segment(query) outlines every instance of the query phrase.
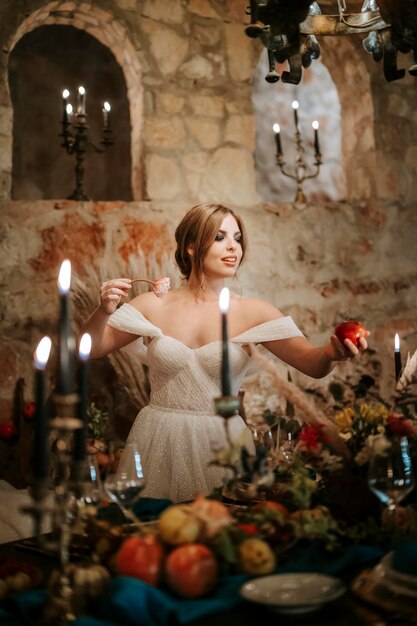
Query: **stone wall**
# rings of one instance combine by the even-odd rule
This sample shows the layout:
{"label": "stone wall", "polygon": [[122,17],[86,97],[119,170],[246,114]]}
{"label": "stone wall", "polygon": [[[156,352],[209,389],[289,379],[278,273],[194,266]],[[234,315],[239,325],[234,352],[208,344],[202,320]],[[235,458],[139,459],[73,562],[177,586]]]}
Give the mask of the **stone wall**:
{"label": "stone wall", "polygon": [[[246,294],[268,299],[291,315],[314,343],[325,341],[336,323],[349,316],[363,319],[372,332],[370,352],[361,362],[372,367],[382,364],[382,384],[391,389],[393,333],[399,331],[404,351],[417,348],[416,285],[417,250],[414,241],[417,228],[415,206],[416,183],[417,115],[414,110],[416,79],[386,85],[381,68],[365,58],[360,45],[352,41],[325,41],[323,59],[338,89],[341,106],[343,156],[347,190],[344,201],[312,203],[301,209],[285,203],[267,203],[255,189],[254,128],[251,80],[261,52],[259,45],[244,34],[246,0],[98,0],[94,2],[31,2],[30,12],[23,0],[8,4],[6,15],[0,15],[2,49],[12,49],[21,36],[43,23],[71,24],[94,35],[112,51],[126,78],[132,129],[132,202],[79,203],[64,201],[11,202],[10,197],[11,154],[13,116],[7,86],[7,54],[2,56],[0,95],[0,229],[1,359],[0,402],[1,420],[10,414],[13,388],[18,376],[27,380],[26,395],[31,396],[31,355],[41,335],[55,332],[58,308],[56,277],[62,259],[69,256],[80,279],[132,262],[137,255],[149,273],[174,269],[167,259],[172,258],[172,235],[176,222],[189,206],[204,200],[222,201],[239,209],[246,221],[250,236],[250,254],[236,287]],[[110,386],[111,371],[96,373],[96,383],[110,397],[118,391]]]}

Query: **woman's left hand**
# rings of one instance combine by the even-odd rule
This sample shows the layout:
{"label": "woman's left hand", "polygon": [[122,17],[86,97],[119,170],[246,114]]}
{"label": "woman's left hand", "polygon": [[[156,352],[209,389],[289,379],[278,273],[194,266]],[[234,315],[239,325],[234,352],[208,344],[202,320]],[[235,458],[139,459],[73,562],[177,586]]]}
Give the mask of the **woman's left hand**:
{"label": "woman's left hand", "polygon": [[350,339],[345,339],[343,343],[340,341],[336,335],[332,335],[330,341],[330,347],[329,356],[331,361],[342,361],[354,358],[361,352],[367,349],[368,345],[366,339],[371,333],[366,329],[366,337],[362,337],[358,339],[358,343],[357,347]]}

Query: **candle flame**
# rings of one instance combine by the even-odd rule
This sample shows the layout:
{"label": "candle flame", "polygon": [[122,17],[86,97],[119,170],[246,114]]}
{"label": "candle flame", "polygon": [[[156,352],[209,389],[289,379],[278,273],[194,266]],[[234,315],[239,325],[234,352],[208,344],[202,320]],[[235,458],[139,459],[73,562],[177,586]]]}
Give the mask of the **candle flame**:
{"label": "candle flame", "polygon": [[71,283],[71,263],[69,259],[67,259],[62,262],[59,274],[58,281],[58,287],[61,294],[67,293],[69,291]]}
{"label": "candle flame", "polygon": [[91,350],[92,342],[91,335],[88,333],[84,333],[82,336],[79,347],[79,358],[83,360],[87,360],[89,358]]}
{"label": "candle flame", "polygon": [[38,345],[36,350],[34,356],[35,367],[40,370],[46,369],[45,368],[49,358],[52,343],[50,337],[46,336],[41,339]]}
{"label": "candle flame", "polygon": [[111,106],[110,103],[106,101],[103,106],[104,106],[104,109],[108,112],[112,111],[111,110]]}
{"label": "candle flame", "polygon": [[230,294],[229,289],[226,287],[221,290],[219,298],[219,306],[221,313],[225,314],[228,312],[229,306]]}
{"label": "candle flame", "polygon": [[313,129],[318,130],[319,128],[319,122],[316,120],[312,122],[312,125]]}
{"label": "candle flame", "polygon": [[400,334],[396,333],[394,339],[394,348],[396,352],[399,352],[400,350],[400,340],[399,335]]}
{"label": "candle flame", "polygon": [[69,97],[70,93],[68,89],[64,89],[62,93],[62,97],[65,99],[67,99]]}
{"label": "candle flame", "polygon": [[296,100],[295,99],[292,103],[292,107],[295,111],[296,110],[299,108],[299,102]]}
{"label": "candle flame", "polygon": [[78,91],[80,95],[84,95],[86,92],[85,88],[83,86],[79,86],[78,89]]}
{"label": "candle flame", "polygon": [[72,115],[73,111],[73,107],[70,103],[66,105],[66,111],[68,115]]}
{"label": "candle flame", "polygon": [[280,125],[276,123],[274,123],[273,126],[273,131],[278,134],[279,132],[280,134]]}

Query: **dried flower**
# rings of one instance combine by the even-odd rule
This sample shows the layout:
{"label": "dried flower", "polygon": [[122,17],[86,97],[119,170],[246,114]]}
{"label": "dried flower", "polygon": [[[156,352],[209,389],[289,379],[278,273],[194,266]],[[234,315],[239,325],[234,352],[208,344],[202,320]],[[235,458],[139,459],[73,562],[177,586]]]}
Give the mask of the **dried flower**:
{"label": "dried flower", "polygon": [[131,284],[138,282],[144,282],[150,284],[152,288],[153,293],[158,297],[162,297],[164,295],[169,291],[170,287],[170,278],[166,277],[161,277],[153,281],[146,279],[137,278],[131,280]]}
{"label": "dried flower", "polygon": [[407,386],[415,381],[417,373],[417,349],[411,357],[409,352],[408,355],[407,360],[396,386],[396,390],[399,392],[403,391]]}
{"label": "dried flower", "polygon": [[162,277],[153,281],[152,286],[152,290],[154,294],[158,297],[162,297],[164,295],[169,291],[170,287],[170,278],[168,277]]}

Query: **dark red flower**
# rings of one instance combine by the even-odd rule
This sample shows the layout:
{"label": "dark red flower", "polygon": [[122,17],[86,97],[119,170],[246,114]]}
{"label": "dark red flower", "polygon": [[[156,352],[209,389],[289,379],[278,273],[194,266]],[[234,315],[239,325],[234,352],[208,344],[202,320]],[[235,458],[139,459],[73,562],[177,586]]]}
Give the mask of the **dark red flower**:
{"label": "dark red flower", "polygon": [[324,437],[321,426],[315,426],[304,424],[299,437],[299,446],[305,450],[311,452],[316,451],[320,449],[319,442],[323,441]]}
{"label": "dark red flower", "polygon": [[33,402],[24,402],[23,409],[23,415],[25,419],[30,421],[34,418],[36,410],[36,404]]}
{"label": "dark red flower", "polygon": [[417,434],[416,427],[411,419],[405,418],[402,414],[396,413],[392,413],[388,418],[387,423],[387,427],[389,431],[393,434],[401,436],[412,436]]}
{"label": "dark red flower", "polygon": [[239,523],[238,525],[237,523],[237,528],[242,531],[249,535],[255,535],[258,533],[258,529],[256,525],[253,523]]}

